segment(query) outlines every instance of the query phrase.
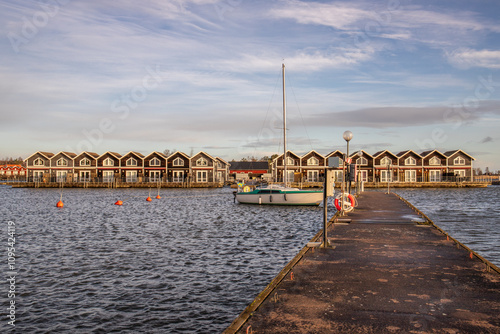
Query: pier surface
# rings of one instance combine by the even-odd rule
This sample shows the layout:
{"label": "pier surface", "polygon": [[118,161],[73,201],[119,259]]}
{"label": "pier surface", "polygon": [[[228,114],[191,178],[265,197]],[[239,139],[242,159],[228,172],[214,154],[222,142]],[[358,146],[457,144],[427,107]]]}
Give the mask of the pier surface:
{"label": "pier surface", "polygon": [[268,288],[269,292],[265,298],[259,297],[227,328],[226,333],[459,333],[500,333],[500,275],[496,272],[498,268],[489,266],[431,225],[417,224],[415,219],[420,217],[396,195],[379,192],[365,192],[359,198],[359,207],[345,218],[351,219],[350,223],[330,225],[328,236],[335,249],[315,248],[307,249],[297,262],[290,267],[276,285]]}

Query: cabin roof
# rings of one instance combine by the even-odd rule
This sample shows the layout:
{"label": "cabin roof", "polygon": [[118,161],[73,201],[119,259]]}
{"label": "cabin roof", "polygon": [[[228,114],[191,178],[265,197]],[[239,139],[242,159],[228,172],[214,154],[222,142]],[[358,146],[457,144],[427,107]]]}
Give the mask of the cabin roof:
{"label": "cabin roof", "polygon": [[460,152],[461,153],[467,156],[473,160],[477,160],[476,159],[462,150],[460,149],[456,149],[458,150],[455,150],[444,152],[444,155],[448,157],[450,157],[455,154]]}

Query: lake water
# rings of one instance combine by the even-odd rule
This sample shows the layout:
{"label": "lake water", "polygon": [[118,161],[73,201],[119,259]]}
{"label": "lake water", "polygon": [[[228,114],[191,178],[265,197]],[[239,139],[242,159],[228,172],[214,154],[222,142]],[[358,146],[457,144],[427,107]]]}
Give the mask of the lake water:
{"label": "lake water", "polygon": [[[156,190],[151,192],[152,202],[145,202],[150,192],[146,189],[63,189],[64,209],[54,207],[61,196],[60,189],[16,189],[0,186],[2,230],[1,247],[8,247],[8,221],[15,226],[15,247],[16,291],[14,299],[16,304],[16,333],[31,333],[145,332],[152,333],[217,333],[223,331],[271,280],[322,227],[322,207],[279,207],[241,205],[233,203],[232,189],[163,189],[159,200],[155,199]],[[500,209],[498,202],[500,186],[483,189],[411,189],[397,190],[449,233],[498,265],[500,261],[500,239],[497,226]],[[4,310],[0,329],[11,328]],[[2,305],[8,305],[7,293],[2,293]],[[7,291],[10,284],[3,279],[2,291]],[[7,267],[7,256],[4,252],[2,266]],[[113,205],[118,200],[123,200],[123,206]]]}

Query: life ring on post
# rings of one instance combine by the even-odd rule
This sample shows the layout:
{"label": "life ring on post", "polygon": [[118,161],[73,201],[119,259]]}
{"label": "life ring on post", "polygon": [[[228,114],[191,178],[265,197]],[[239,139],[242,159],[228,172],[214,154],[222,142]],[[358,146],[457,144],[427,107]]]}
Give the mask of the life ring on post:
{"label": "life ring on post", "polygon": [[[344,194],[344,211],[351,211],[355,206],[355,201],[354,197],[350,194]],[[342,210],[340,203],[340,199],[342,195],[341,193],[334,201],[334,204],[337,210],[340,211]],[[347,200],[348,198],[349,202]]]}

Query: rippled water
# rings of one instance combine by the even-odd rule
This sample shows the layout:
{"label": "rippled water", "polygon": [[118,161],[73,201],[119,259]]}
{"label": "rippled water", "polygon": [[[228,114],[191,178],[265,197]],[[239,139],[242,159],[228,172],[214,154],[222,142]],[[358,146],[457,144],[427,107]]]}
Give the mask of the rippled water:
{"label": "rippled water", "polygon": [[409,201],[428,216],[440,227],[452,236],[483,256],[496,265],[500,267],[500,186],[490,186],[486,188],[461,188],[457,189],[451,188],[425,189],[394,189],[394,191]]}
{"label": "rippled water", "polygon": [[[160,200],[155,200],[156,190],[151,192],[152,202],[144,201],[149,194],[147,189],[65,189],[63,194],[64,209],[54,207],[60,197],[59,189],[16,189],[0,186],[2,229],[1,248],[7,245],[7,221],[16,223],[16,265],[19,269],[16,279],[16,333],[31,333],[145,332],[152,333],[217,333],[223,331],[234,319],[322,226],[322,207],[278,207],[241,205],[233,203],[232,189],[178,189],[162,190]],[[401,189],[396,191],[409,200],[449,233],[498,265],[500,261],[500,236],[498,227],[500,186],[483,189]],[[1,293],[2,305],[8,305],[6,293]],[[112,204],[119,199],[125,201],[122,207]],[[7,320],[2,311],[2,329]],[[5,282],[0,290],[6,291],[9,285]],[[5,254],[1,264],[6,267],[7,259]]]}
{"label": "rippled water", "polygon": [[[3,247],[7,244],[7,220],[16,223],[16,265],[19,269],[16,284],[16,331],[26,333],[110,332],[215,333],[223,331],[285,265],[322,226],[322,209],[318,207],[279,207],[238,205],[233,202],[232,189],[174,189],[161,191],[162,200],[155,200],[156,190],[151,193],[152,202],[146,202],[148,189],[65,189],[63,193],[64,209],[54,207],[61,196],[59,189],[14,189],[0,186]],[[119,199],[124,201],[123,207],[112,205]],[[6,294],[2,293],[3,305],[7,305]],[[6,282],[0,289],[9,288]]]}

